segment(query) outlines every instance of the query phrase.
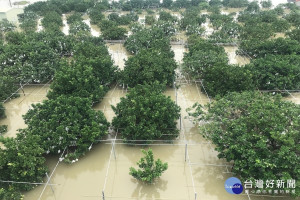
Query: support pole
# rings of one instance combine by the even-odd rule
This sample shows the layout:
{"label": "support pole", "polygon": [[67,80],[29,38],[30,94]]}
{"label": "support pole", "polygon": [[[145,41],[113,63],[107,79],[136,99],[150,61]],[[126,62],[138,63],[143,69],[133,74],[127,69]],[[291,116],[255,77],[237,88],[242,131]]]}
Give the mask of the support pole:
{"label": "support pole", "polygon": [[185,161],[186,163],[187,155],[187,144],[185,144]]}
{"label": "support pole", "polygon": [[105,200],[105,195],[103,190],[102,193],[102,200]]}
{"label": "support pole", "polygon": [[115,139],[112,144],[112,147],[114,155],[115,160],[116,160],[115,147]]}
{"label": "support pole", "polygon": [[197,200],[197,193],[195,191],[195,200]]}
{"label": "support pole", "polygon": [[[46,173],[47,178],[49,182],[50,183],[51,183],[50,180],[50,178],[47,172]],[[52,186],[53,185],[47,184],[50,185],[52,191],[54,196],[55,196],[54,190]]]}
{"label": "support pole", "polygon": [[182,128],[182,122],[181,113],[180,116],[180,131]]}

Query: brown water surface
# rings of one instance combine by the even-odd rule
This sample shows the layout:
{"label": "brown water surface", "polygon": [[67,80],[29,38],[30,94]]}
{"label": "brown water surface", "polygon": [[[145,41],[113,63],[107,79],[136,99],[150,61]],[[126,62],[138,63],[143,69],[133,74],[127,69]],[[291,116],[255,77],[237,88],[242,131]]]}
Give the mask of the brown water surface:
{"label": "brown water surface", "polygon": [[250,59],[249,58],[244,56],[236,55],[236,50],[237,52],[238,48],[237,46],[224,46],[225,52],[227,53],[229,61],[230,64],[234,64],[245,65],[250,63]]}
{"label": "brown water surface", "polygon": [[120,68],[119,69],[123,70],[125,65],[125,60],[127,60],[130,55],[129,54],[126,49],[123,45],[124,44],[107,44],[108,50],[111,55],[111,56],[114,61],[115,65],[116,65]]}
{"label": "brown water surface", "polygon": [[20,96],[20,97],[10,100],[5,103],[4,103],[6,118],[0,120],[0,125],[8,125],[8,129],[7,133],[4,134],[5,137],[15,137],[18,129],[25,128],[26,126],[22,117],[22,115],[26,114],[29,109],[31,108],[31,104],[40,103],[46,98],[47,91],[49,90],[49,86],[47,85],[43,86],[39,85],[32,85],[30,86],[25,86],[24,89],[24,94],[21,89],[19,92]]}

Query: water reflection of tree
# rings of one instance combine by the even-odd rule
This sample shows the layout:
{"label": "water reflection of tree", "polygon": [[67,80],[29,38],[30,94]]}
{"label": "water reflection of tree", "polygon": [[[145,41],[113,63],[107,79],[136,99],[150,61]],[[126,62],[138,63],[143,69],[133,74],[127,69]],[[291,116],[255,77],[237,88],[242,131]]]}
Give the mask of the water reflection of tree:
{"label": "water reflection of tree", "polygon": [[[245,200],[245,196],[243,195],[238,195],[232,196],[231,194],[227,193],[224,187],[224,186],[226,179],[232,176],[233,175],[229,173],[225,173],[223,172],[227,172],[226,167],[216,166],[204,166],[198,167],[194,166],[193,169],[193,174],[196,182],[196,186],[200,184],[205,195],[202,196],[212,196],[216,197],[221,200],[225,199],[244,200]],[[202,194],[197,194],[200,195]]]}
{"label": "water reflection of tree", "polygon": [[166,180],[161,179],[157,179],[153,184],[147,184],[140,181],[138,181],[134,179],[131,181],[138,185],[137,186],[131,196],[132,197],[140,199],[146,198],[147,199],[152,199],[152,198],[156,199],[160,198],[160,191],[164,191],[167,189],[167,185],[168,181]]}
{"label": "water reflection of tree", "polygon": [[[166,146],[162,145],[149,145],[141,146],[127,145],[125,144],[121,146],[117,146],[116,149],[117,156],[120,155],[127,157],[127,158],[132,166],[133,163],[135,165],[136,163],[143,155],[140,150],[141,149],[146,149],[151,148],[153,151],[155,159],[159,158],[163,161],[165,162],[169,162],[169,158],[173,156],[176,150],[177,152],[178,148],[182,148],[181,146],[175,145],[174,146],[170,145]],[[175,142],[174,142],[175,144],[177,143]]]}
{"label": "water reflection of tree", "polygon": [[[70,179],[75,180],[83,173],[89,172],[96,173],[102,171],[107,168],[107,163],[109,159],[110,153],[111,148],[109,148],[103,144],[94,144],[92,149],[90,150],[92,151],[87,152],[85,156],[79,158],[78,162],[72,163],[74,164],[69,164],[62,162],[60,163],[58,168],[55,172],[56,177],[57,176],[63,176],[65,180],[66,179]],[[53,160],[51,164],[52,165],[58,161],[58,157],[57,160]]]}

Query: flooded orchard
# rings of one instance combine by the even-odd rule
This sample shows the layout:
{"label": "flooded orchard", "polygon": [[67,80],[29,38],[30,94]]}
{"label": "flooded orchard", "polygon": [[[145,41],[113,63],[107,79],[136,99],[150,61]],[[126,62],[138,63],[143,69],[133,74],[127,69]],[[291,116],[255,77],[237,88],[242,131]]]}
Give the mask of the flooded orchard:
{"label": "flooded orchard", "polygon": [[[70,199],[74,200],[91,199],[102,199],[103,191],[106,200],[142,199],[156,199],[189,200],[198,199],[221,200],[248,200],[247,195],[239,195],[233,196],[227,193],[224,188],[224,181],[234,175],[230,174],[231,164],[218,157],[213,145],[203,138],[199,133],[198,126],[188,119],[186,109],[197,102],[203,105],[209,102],[208,96],[201,92],[201,86],[184,79],[176,80],[179,89],[169,88],[165,91],[165,95],[171,97],[181,108],[181,117],[177,126],[180,130],[180,136],[172,143],[164,143],[160,141],[148,146],[142,145],[130,146],[123,143],[118,135],[113,150],[112,142],[115,135],[111,134],[104,141],[93,145],[91,150],[75,164],[67,164],[63,162],[58,162],[59,156],[47,156],[47,163],[51,179],[48,186],[40,185],[25,194],[24,200],[31,200],[37,199],[46,200],[61,200]],[[1,124],[8,124],[8,133],[4,136],[14,136],[17,129],[25,126],[21,116],[27,112],[30,107],[31,103],[41,102],[45,98],[49,87],[45,86],[25,86],[24,93],[20,90],[20,97],[11,100],[4,104],[7,115],[7,119],[1,120]],[[163,162],[168,162],[169,168],[154,184],[143,184],[129,175],[129,168],[135,165],[142,155],[140,148],[153,148],[155,158],[160,158]],[[103,111],[107,119],[111,122],[114,115],[111,105],[116,105],[127,92],[125,88],[115,85],[108,92],[101,103],[95,105],[93,109]],[[121,69],[125,66],[120,59],[127,58],[127,53],[122,44],[107,45],[115,62]],[[183,54],[186,50],[183,45],[172,45],[176,61],[181,62]],[[251,195],[251,200],[270,200],[275,198]],[[286,197],[281,198],[276,195],[276,199],[290,199]],[[47,183],[47,178],[43,181]]]}
{"label": "flooded orchard", "polygon": [[[230,172],[232,164],[218,158],[213,145],[199,134],[199,125],[192,122],[188,117],[186,110],[195,103],[207,104],[210,100],[207,94],[202,91],[202,85],[180,77],[176,81],[177,88],[168,88],[164,94],[171,97],[181,108],[181,116],[177,126],[180,131],[179,137],[172,143],[164,143],[160,141],[150,145],[143,144],[132,146],[124,144],[118,135],[111,133],[101,142],[92,146],[91,150],[77,162],[70,164],[59,162],[59,156],[48,156],[46,162],[49,169],[50,185],[40,185],[28,192],[24,193],[24,200],[63,200],[102,199],[105,194],[105,200],[144,199],[156,199],[189,200],[199,199],[212,200],[246,200],[251,199],[244,194],[234,196],[226,192],[224,188],[225,180],[234,175]],[[25,86],[24,91],[19,91],[20,96],[5,103],[7,118],[0,120],[0,125],[8,124],[8,132],[4,135],[8,137],[14,137],[17,129],[26,127],[22,117],[30,108],[32,103],[38,103],[45,99],[49,88],[48,84],[43,86]],[[156,158],[168,163],[168,170],[153,184],[143,184],[129,175],[129,168],[135,165],[142,155],[140,149],[151,147]],[[96,104],[93,108],[103,112],[108,121],[112,121],[114,114],[111,105],[116,105],[120,102],[120,98],[126,95],[126,88],[115,84],[108,92],[100,103]],[[124,69],[125,61],[130,56],[122,44],[106,44],[114,62],[120,69]],[[250,62],[248,58],[236,55],[237,47],[224,47],[228,55],[230,64],[244,65]],[[175,54],[175,59],[178,64],[182,63],[183,56],[187,49],[182,45],[172,45],[171,47]],[[268,200],[279,199],[292,200],[290,197],[260,195],[250,194],[252,200]],[[300,104],[300,93],[294,93],[287,99]],[[69,29],[65,15],[63,15],[64,26],[61,30],[68,35]],[[85,19],[86,23],[93,29],[89,20]],[[95,29],[96,33],[100,34],[99,30]],[[209,21],[205,26],[210,27]],[[176,72],[180,75],[180,68]],[[45,178],[45,183],[49,180]]]}
{"label": "flooded orchard", "polygon": [[127,51],[123,44],[119,43],[109,43],[106,45],[111,56],[114,62],[114,64],[118,66],[119,68],[119,69],[123,70],[125,65],[125,61],[127,60],[130,55]]}
{"label": "flooded orchard", "polygon": [[228,56],[229,62],[229,64],[234,64],[245,65],[250,63],[250,59],[248,57],[244,56],[237,55],[236,52],[238,50],[238,46],[224,46],[224,49]]}
{"label": "flooded orchard", "polygon": [[32,85],[28,86],[29,85],[25,86],[23,90],[19,90],[20,97],[10,100],[9,100],[5,103],[4,103],[6,118],[0,120],[0,125],[8,125],[8,129],[6,134],[5,132],[5,136],[10,137],[15,137],[18,129],[25,128],[26,126],[22,117],[22,115],[26,114],[29,109],[31,108],[31,104],[40,103],[45,99],[46,99],[46,95],[49,89],[49,85]]}

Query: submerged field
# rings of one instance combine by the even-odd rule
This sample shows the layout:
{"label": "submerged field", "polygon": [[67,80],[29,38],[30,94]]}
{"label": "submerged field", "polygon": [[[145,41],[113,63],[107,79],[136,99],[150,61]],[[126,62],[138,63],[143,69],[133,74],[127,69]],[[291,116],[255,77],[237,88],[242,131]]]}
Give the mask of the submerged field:
{"label": "submerged field", "polygon": [[[161,59],[160,54],[174,52],[174,57],[167,55],[164,59],[176,60],[175,75],[163,94],[170,97],[181,109],[180,116],[175,127],[179,130],[179,136],[171,141],[158,139],[149,144],[145,141],[136,140],[137,144],[131,145],[126,144],[118,130],[112,130],[113,126],[109,126],[108,134],[100,140],[95,140],[88,148],[84,156],[74,158],[71,163],[61,162],[63,157],[75,148],[65,148],[66,152],[60,150],[54,155],[43,153],[46,159],[46,164],[49,170],[42,183],[27,192],[22,192],[25,200],[67,200],[95,199],[112,200],[137,199],[145,200],[151,199],[194,200],[198,199],[213,200],[292,200],[293,198],[284,194],[272,195],[252,192],[248,195],[244,192],[240,195],[229,194],[224,188],[224,181],[230,177],[235,176],[232,172],[234,161],[228,162],[224,159],[219,159],[216,147],[210,140],[204,138],[200,133],[200,127],[205,129],[207,122],[196,123],[186,110],[197,103],[203,106],[215,101],[214,96],[224,95],[220,88],[228,87],[226,93],[243,91],[243,87],[235,87],[245,80],[251,79],[253,74],[260,78],[258,71],[251,73],[241,70],[255,68],[251,64],[254,59],[262,57],[250,43],[245,44],[237,40],[237,36],[225,40],[216,34],[221,28],[206,17],[200,27],[186,26],[192,29],[178,30],[172,33],[173,24],[177,29],[180,24],[176,22],[165,27],[163,37],[154,39],[160,45],[157,52],[140,51],[154,57],[139,65],[143,66]],[[7,125],[7,132],[2,136],[15,138],[19,129],[27,129],[23,116],[35,107],[31,104],[44,103],[47,99],[47,94],[51,93],[50,84],[61,92],[71,91],[71,95],[65,99],[72,98],[72,92],[84,85],[87,89],[93,88],[87,93],[76,93],[94,100],[89,103],[94,111],[102,111],[107,121],[111,123],[116,114],[111,106],[116,106],[128,92],[128,87],[136,77],[130,75],[135,74],[135,70],[129,71],[129,78],[125,80],[124,70],[140,60],[131,60],[132,64],[126,61],[139,56],[139,39],[147,48],[151,49],[152,38],[161,33],[160,26],[152,36],[151,25],[147,24],[141,29],[138,23],[145,24],[146,17],[151,15],[156,20],[163,14],[169,13],[179,21],[187,14],[183,8],[176,11],[150,9],[141,11],[137,15],[136,29],[130,25],[118,25],[104,20],[113,16],[116,12],[107,11],[103,12],[105,19],[97,24],[93,23],[93,18],[87,14],[79,14],[73,11],[62,14],[53,14],[49,16],[58,21],[57,27],[52,24],[45,28],[42,24],[46,24],[45,16],[39,16],[33,26],[36,36],[20,42],[30,43],[31,39],[35,41],[39,51],[33,51],[37,56],[28,55],[34,64],[24,64],[24,68],[36,64],[36,58],[44,57],[45,61],[42,65],[50,76],[39,77],[33,67],[32,75],[20,73],[24,80],[32,79],[33,84],[29,81],[17,90],[19,97],[7,99],[4,104],[6,118],[0,119],[0,125]],[[160,158],[163,162],[168,162],[169,168],[163,175],[152,184],[146,184],[138,181],[129,175],[129,168],[135,165],[142,155],[140,149],[153,149],[155,158]],[[264,92],[285,93],[284,100],[300,104],[300,92],[289,88],[283,88],[275,90],[267,88],[277,75],[264,85],[254,85],[249,89],[246,85],[245,90],[259,90]],[[245,8],[220,9],[220,15],[226,19],[227,15],[234,14],[233,21],[237,21],[238,13]],[[212,71],[211,74],[199,67],[200,63],[209,69],[219,63],[227,67],[218,72]],[[143,36],[128,42],[127,38],[138,33],[139,27],[151,40],[145,42]],[[53,28],[63,32],[59,36],[63,41],[51,41],[53,35],[45,35]],[[105,76],[110,73],[101,67],[113,68],[113,62],[116,67],[114,74],[119,80],[111,80]],[[61,77],[75,76],[55,86],[56,77]],[[84,84],[96,77],[96,73],[108,82],[97,79],[94,85]],[[287,37],[284,33],[278,32],[267,39],[283,38]],[[13,43],[12,48],[18,47],[18,41],[14,35],[7,38]],[[14,65],[24,62],[19,60],[11,62],[9,58],[1,63]],[[204,85],[199,72],[207,72],[207,76],[203,79],[208,85]],[[19,58],[10,52],[8,47],[7,54],[17,59],[24,57],[21,51]],[[205,9],[198,13],[209,15],[214,13]],[[122,16],[129,15],[130,11],[119,11]],[[172,62],[161,62],[162,67],[167,67]],[[148,75],[145,79],[152,81],[157,77]],[[104,44],[99,38],[104,35],[107,37]],[[71,71],[71,64],[77,67],[78,71]],[[106,94],[99,99],[94,99],[97,94]],[[70,16],[80,18],[71,23]],[[39,41],[39,37],[47,37],[44,43]],[[94,67],[96,71],[83,70],[82,66],[90,70]],[[106,61],[102,63],[96,63],[99,58]],[[69,131],[68,126],[63,128],[64,133]],[[163,39],[169,41],[171,45],[165,44]],[[40,78],[46,77],[47,81],[40,81]],[[144,76],[144,71],[135,76]],[[53,101],[54,97],[50,95],[49,101]],[[207,57],[205,53],[216,56]],[[30,50],[30,45],[23,48]],[[92,86],[101,85],[100,89]],[[72,89],[64,91],[64,87]],[[200,58],[193,55],[203,55]],[[60,67],[52,68],[55,64]],[[52,57],[48,57],[47,50]],[[217,92],[212,94],[206,91]],[[77,66],[76,62],[83,64]],[[160,76],[163,72],[155,74]],[[217,76],[212,78],[214,72]],[[48,44],[53,45],[49,49]],[[274,50],[270,48],[266,52]],[[104,86],[108,88],[105,92]],[[189,31],[194,34],[189,35]]]}

